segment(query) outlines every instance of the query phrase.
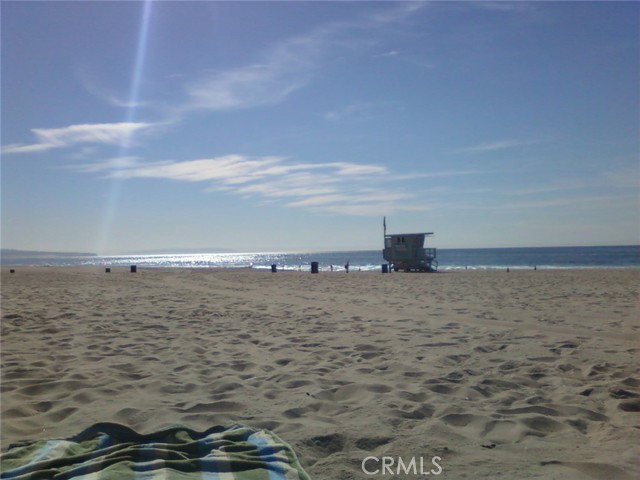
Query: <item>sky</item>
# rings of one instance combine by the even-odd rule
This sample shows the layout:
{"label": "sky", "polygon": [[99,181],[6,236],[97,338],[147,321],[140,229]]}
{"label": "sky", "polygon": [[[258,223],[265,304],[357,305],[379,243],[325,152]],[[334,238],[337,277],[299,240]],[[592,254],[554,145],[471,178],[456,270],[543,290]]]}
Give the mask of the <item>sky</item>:
{"label": "sky", "polygon": [[435,232],[429,246],[453,248],[640,244],[640,32],[640,4],[631,2],[60,2],[1,2],[1,228],[1,248],[110,254],[173,249],[230,249],[238,252],[378,249],[383,247],[383,216],[389,233]]}

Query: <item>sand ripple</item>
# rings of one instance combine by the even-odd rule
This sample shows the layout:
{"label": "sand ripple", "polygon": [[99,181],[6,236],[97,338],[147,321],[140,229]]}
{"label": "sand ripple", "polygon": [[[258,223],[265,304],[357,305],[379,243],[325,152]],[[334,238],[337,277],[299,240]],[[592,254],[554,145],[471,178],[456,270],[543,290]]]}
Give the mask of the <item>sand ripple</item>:
{"label": "sand ripple", "polygon": [[121,422],[143,433],[176,422],[198,429],[237,422],[271,429],[292,443],[309,473],[319,479],[364,478],[359,464],[366,456],[439,456],[448,478],[636,478],[638,474],[640,391],[638,332],[638,271],[471,272],[431,275],[356,273],[347,275],[203,270],[113,270],[110,275],[95,269],[20,269],[14,274],[2,272],[2,447],[21,439],[69,436],[98,421]]}

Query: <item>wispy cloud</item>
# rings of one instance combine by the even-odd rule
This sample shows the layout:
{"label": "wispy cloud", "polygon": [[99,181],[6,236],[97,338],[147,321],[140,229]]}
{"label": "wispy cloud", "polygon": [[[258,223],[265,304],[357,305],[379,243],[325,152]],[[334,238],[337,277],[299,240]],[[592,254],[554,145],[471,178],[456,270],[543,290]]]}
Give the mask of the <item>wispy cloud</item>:
{"label": "wispy cloud", "polygon": [[481,9],[495,12],[518,13],[524,13],[534,11],[535,7],[531,2],[503,1],[486,2],[470,2],[468,5],[473,8]]}
{"label": "wispy cloud", "polygon": [[499,140],[466,147],[458,148],[450,150],[449,153],[455,154],[476,153],[481,153],[497,151],[530,145],[539,142],[528,140],[529,141],[515,140]]}
{"label": "wispy cloud", "polygon": [[2,147],[2,155],[17,153],[35,153],[48,150],[55,147],[54,145],[42,143],[32,144],[27,145],[21,144],[10,144]]}
{"label": "wispy cloud", "polygon": [[428,6],[431,2],[421,1],[412,1],[408,2],[399,3],[395,8],[383,9],[372,12],[366,17],[375,24],[385,24],[405,19],[420,10]]}
{"label": "wispy cloud", "polygon": [[154,124],[146,123],[125,122],[121,123],[83,124],[51,129],[31,129],[37,140],[37,143],[29,144],[17,144],[7,145],[2,148],[2,154],[39,152],[57,148],[71,147],[80,144],[130,145],[135,134],[153,128]]}
{"label": "wispy cloud", "polygon": [[286,63],[276,56],[266,64],[254,65],[206,75],[192,81],[186,85],[188,99],[182,109],[187,110],[202,109],[218,111],[255,107],[274,104],[280,102],[305,84],[309,78],[308,70],[300,65]]}
{"label": "wispy cloud", "polygon": [[283,206],[358,215],[378,215],[382,212],[390,213],[395,211],[425,209],[416,198],[416,193],[403,190],[399,181],[397,188],[392,187],[393,177],[387,168],[379,165],[344,162],[303,163],[277,156],[248,157],[240,155],[229,155],[220,157],[183,161],[166,161],[141,164],[137,157],[120,157],[89,165],[78,170],[88,173],[99,173],[108,178],[131,179],[166,179],[185,182],[204,182],[208,191],[222,191],[248,198],[276,202]]}
{"label": "wispy cloud", "polygon": [[[353,47],[357,42],[354,36],[357,29],[378,28],[393,22],[399,22],[423,7],[423,3],[412,2],[383,9],[351,21],[338,21],[323,25],[303,35],[291,38],[274,45],[263,53],[258,62],[225,70],[205,73],[185,82],[184,88],[187,98],[185,102],[177,108],[179,114],[194,110],[203,110],[223,111],[272,105],[283,101],[312,80],[323,59],[336,47]],[[387,56],[397,55],[398,52],[392,51],[383,55]]]}
{"label": "wispy cloud", "polygon": [[116,168],[109,176],[120,178],[160,178],[192,182],[211,181],[217,181],[227,184],[242,184],[268,175],[269,168],[282,160],[276,157],[265,157],[254,159],[247,158],[239,155],[230,155],[211,159],[202,159],[178,162],[162,162],[128,168]]}
{"label": "wispy cloud", "polygon": [[311,80],[314,71],[336,32],[335,26],[325,26],[310,32],[303,36],[293,37],[272,46],[263,52],[258,62],[229,69],[203,73],[185,82],[184,87],[187,98],[185,102],[177,108],[180,114],[194,110],[224,111],[265,106],[279,103],[304,86]]}
{"label": "wispy cloud", "polygon": [[[226,111],[272,105],[283,101],[296,91],[309,83],[325,58],[338,47],[349,48],[358,43],[354,32],[381,27],[407,18],[426,4],[418,2],[410,2],[379,9],[364,16],[347,21],[336,21],[325,24],[303,35],[287,39],[267,48],[255,62],[224,70],[208,71],[193,76],[178,72],[172,76],[182,80],[183,98],[168,102],[133,102],[124,100],[108,88],[101,85],[87,71],[77,70],[77,77],[87,91],[113,105],[125,108],[153,107],[162,111],[165,119],[162,124],[166,126],[178,122],[187,114],[197,110]],[[2,147],[2,154],[23,153],[33,153],[82,144],[113,144],[127,146],[135,134],[149,130],[162,123],[123,122],[119,123],[83,124],[51,129],[31,129],[38,141],[30,144],[10,144]],[[397,52],[388,52],[391,56]]]}

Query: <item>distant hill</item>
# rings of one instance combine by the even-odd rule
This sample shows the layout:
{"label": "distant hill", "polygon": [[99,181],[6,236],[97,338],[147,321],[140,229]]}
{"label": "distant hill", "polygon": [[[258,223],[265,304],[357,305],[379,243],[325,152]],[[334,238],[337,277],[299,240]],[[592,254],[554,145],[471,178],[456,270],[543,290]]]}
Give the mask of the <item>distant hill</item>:
{"label": "distant hill", "polygon": [[7,258],[41,257],[45,258],[58,257],[83,256],[98,256],[94,253],[76,252],[52,252],[28,250],[8,249],[0,249],[0,256],[6,259]]}

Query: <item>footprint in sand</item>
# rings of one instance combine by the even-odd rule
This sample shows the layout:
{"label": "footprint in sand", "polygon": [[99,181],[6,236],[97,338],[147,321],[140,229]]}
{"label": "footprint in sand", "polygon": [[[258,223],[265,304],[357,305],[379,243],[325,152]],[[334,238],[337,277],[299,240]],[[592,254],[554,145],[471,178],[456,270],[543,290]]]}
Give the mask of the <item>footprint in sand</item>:
{"label": "footprint in sand", "polygon": [[312,448],[317,453],[325,457],[332,454],[340,452],[344,449],[346,441],[344,437],[341,434],[335,433],[333,434],[315,436],[302,441],[304,444]]}

